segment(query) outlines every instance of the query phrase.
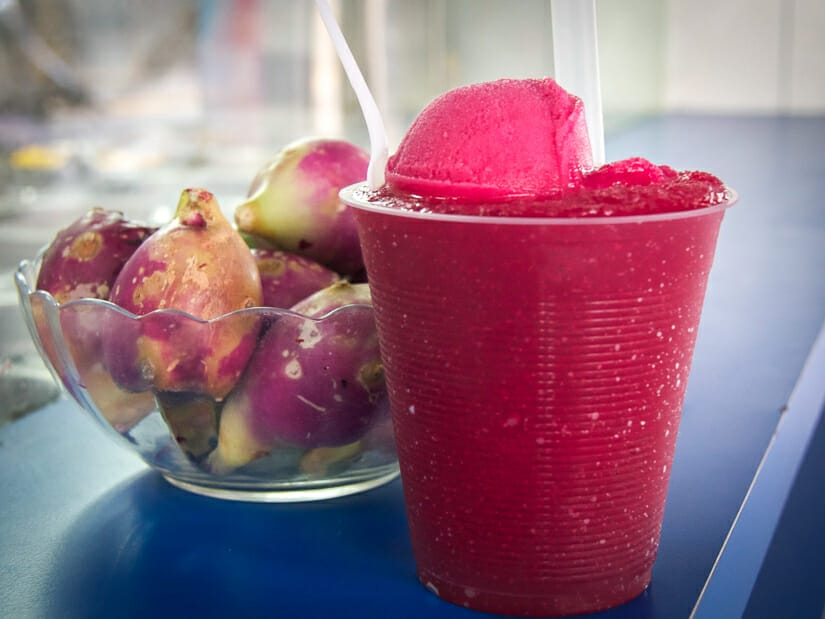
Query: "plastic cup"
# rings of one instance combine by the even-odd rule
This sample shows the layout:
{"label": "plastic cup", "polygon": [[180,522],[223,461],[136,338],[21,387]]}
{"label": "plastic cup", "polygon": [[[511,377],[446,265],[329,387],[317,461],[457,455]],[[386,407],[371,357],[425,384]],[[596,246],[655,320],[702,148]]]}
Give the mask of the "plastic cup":
{"label": "plastic cup", "polygon": [[368,203],[363,185],[344,189],[342,199],[354,207],[373,299],[390,400],[412,543],[420,580],[428,589],[450,602],[478,610],[517,615],[578,614],[612,607],[638,596],[649,584],[659,539],[672,458],[701,309],[719,227],[728,204],[688,212],[630,217],[568,218],[504,218],[424,214]]}

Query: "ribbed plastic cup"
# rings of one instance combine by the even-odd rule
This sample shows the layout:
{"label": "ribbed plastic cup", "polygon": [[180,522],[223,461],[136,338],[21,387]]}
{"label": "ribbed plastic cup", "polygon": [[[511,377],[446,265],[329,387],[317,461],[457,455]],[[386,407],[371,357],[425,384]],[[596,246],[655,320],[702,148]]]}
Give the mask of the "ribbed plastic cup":
{"label": "ribbed plastic cup", "polygon": [[375,310],[389,393],[412,543],[420,581],[439,597],[468,608],[512,615],[566,615],[602,610],[632,599],[648,587],[659,541],[672,458],[704,295],[720,224],[729,203],[687,212],[630,217],[566,218],[505,218],[426,214],[395,209],[366,201],[364,187],[353,186],[341,195],[355,210]]}

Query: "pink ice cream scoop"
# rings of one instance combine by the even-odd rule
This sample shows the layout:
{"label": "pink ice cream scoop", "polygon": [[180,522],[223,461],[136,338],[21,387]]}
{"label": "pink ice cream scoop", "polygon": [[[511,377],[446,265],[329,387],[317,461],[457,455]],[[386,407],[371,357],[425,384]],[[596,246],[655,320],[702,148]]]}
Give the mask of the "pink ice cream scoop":
{"label": "pink ice cream scoop", "polygon": [[454,197],[476,200],[518,195],[552,195],[578,184],[584,171],[593,166],[582,101],[565,91],[552,78],[518,80],[506,79],[458,88],[435,99],[418,116],[387,165],[387,182],[391,190],[423,196]]}

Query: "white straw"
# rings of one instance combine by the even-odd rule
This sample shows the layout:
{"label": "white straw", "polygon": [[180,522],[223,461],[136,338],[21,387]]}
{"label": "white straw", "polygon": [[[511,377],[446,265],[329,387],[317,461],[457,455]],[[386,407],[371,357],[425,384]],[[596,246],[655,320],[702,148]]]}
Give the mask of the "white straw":
{"label": "white straw", "polygon": [[388,141],[383,121],[380,112],[352,53],[334,16],[327,0],[315,0],[316,5],[339,57],[349,81],[356,95],[366,123],[370,141],[370,160],[367,173],[367,182],[371,188],[377,188],[383,185],[385,179],[384,175],[388,154]]}
{"label": "white straw", "polygon": [[592,148],[593,162],[596,167],[605,163],[604,136],[599,67],[595,0],[552,0],[551,7],[555,79],[564,88],[581,99],[585,108],[585,116]]}

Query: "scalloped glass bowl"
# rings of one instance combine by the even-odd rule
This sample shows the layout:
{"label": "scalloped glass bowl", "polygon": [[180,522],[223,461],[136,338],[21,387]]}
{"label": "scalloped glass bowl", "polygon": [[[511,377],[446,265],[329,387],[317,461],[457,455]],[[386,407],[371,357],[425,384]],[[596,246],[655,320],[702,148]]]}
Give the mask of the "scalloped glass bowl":
{"label": "scalloped glass bowl", "polygon": [[[250,308],[205,321],[175,310],[158,310],[140,318],[107,301],[87,298],[60,304],[47,292],[35,290],[39,262],[22,261],[14,277],[28,330],[57,383],[115,440],[138,455],[174,485],[196,493],[227,499],[276,502],[326,499],[367,490],[396,478],[398,467],[385,388],[377,359],[362,391],[352,391],[356,382],[363,382],[364,372],[353,371],[353,351],[366,331],[373,338],[373,309],[366,305],[347,305],[319,318],[310,318],[280,308]],[[340,336],[343,343],[308,357],[306,336],[316,339],[331,332]],[[154,359],[153,372],[133,362],[137,349]],[[277,356],[294,363],[278,364]],[[274,361],[261,363],[260,354]]]}

